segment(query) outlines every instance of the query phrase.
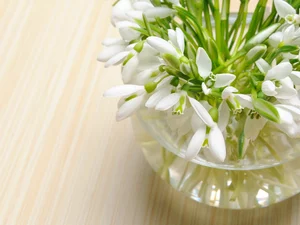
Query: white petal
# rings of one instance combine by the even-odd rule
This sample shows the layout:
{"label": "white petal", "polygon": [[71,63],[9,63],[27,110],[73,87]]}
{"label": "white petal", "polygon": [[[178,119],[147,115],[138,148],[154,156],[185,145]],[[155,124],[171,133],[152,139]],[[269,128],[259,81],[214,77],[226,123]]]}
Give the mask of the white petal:
{"label": "white petal", "polygon": [[195,133],[189,143],[188,147],[186,151],[185,159],[190,160],[197,156],[197,155],[201,149],[204,141],[205,140],[206,132],[206,126],[199,128]]}
{"label": "white petal", "polygon": [[137,85],[133,85],[127,84],[129,85],[125,85],[117,86],[113,87],[106,91],[105,92],[103,95],[105,97],[118,97],[127,96],[136,93],[136,92],[144,90],[144,86]]}
{"label": "white petal", "polygon": [[183,54],[185,47],[184,38],[184,34],[181,29],[177,27],[176,30],[177,43],[179,48]]}
{"label": "white petal", "polygon": [[232,97],[233,92],[234,93],[239,91],[235,88],[231,86],[228,87],[227,87],[223,90],[222,94],[222,98],[223,100],[229,98],[231,95]]}
{"label": "white petal", "polygon": [[262,91],[265,95],[270,96],[274,96],[278,93],[276,91],[276,87],[275,85],[272,81],[268,80],[266,82],[265,80],[262,84]]}
{"label": "white petal", "polygon": [[216,88],[224,87],[229,85],[235,80],[236,76],[232,74],[216,74],[216,80],[214,86]]}
{"label": "white petal", "polygon": [[168,35],[169,39],[173,44],[174,45],[178,47],[179,47],[177,43],[176,31],[172,29],[168,29]]}
{"label": "white petal", "polygon": [[295,85],[300,85],[300,72],[298,71],[292,71],[291,75],[290,76],[290,77]]}
{"label": "white petal", "polygon": [[170,16],[174,13],[174,10],[171,9],[166,7],[152,7],[154,8],[147,9],[144,13],[145,15],[150,21],[156,18],[156,17],[163,18]]}
{"label": "white petal", "polygon": [[133,56],[126,64],[122,69],[122,78],[124,83],[129,83],[132,78],[135,74],[138,66],[139,65],[139,61],[137,57],[135,56]]}
{"label": "white petal", "polygon": [[205,124],[197,114],[197,113],[194,112],[193,114],[190,122],[192,127],[192,129],[195,133],[199,128],[203,127],[207,127],[206,126]]}
{"label": "white petal", "polygon": [[132,28],[139,28],[139,26],[135,23],[128,21],[117,22],[116,26],[119,30],[119,32],[122,37],[125,41],[131,41],[138,38],[140,35],[140,33]]}
{"label": "white petal", "polygon": [[261,58],[262,59],[260,59],[256,61],[256,65],[260,71],[261,72],[265,74],[271,69],[271,67],[265,60]]}
{"label": "white petal", "polygon": [[227,127],[230,116],[230,110],[226,102],[227,101],[222,101],[222,103],[220,105],[218,111],[219,109],[219,119],[217,124],[220,130],[223,132],[226,128]]}
{"label": "white petal", "polygon": [[205,95],[209,95],[211,93],[211,89],[209,88],[207,88],[206,84],[204,82],[200,85],[202,86],[202,91],[203,91]]}
{"label": "white petal", "polygon": [[212,118],[208,112],[203,106],[200,102],[194,99],[189,97],[189,100],[192,106],[197,114],[208,127],[216,126],[215,125],[215,123]]}
{"label": "white petal", "polygon": [[300,109],[296,107],[291,105],[278,104],[277,103],[276,108],[281,108],[289,111],[297,115],[300,115]]}
{"label": "white petal", "polygon": [[131,1],[125,0],[121,0],[123,1],[118,1],[118,3],[113,7],[112,12],[112,17],[111,19],[114,26],[117,22],[123,21],[129,19],[126,14],[127,11],[132,10],[132,5]]}
{"label": "white petal", "polygon": [[105,65],[106,68],[111,66],[113,65],[117,65],[123,62],[126,57],[128,56],[129,52],[121,52],[117,54],[108,60]]}
{"label": "white petal", "polygon": [[167,41],[161,38],[157,37],[156,37],[150,36],[152,37],[147,38],[147,42],[148,44],[159,52],[163,54],[166,53],[168,53],[172,55],[177,56],[177,52],[175,48]]}
{"label": "white petal", "polygon": [[102,45],[106,46],[107,47],[114,45],[124,45],[127,43],[121,38],[107,38],[103,40]]}
{"label": "white petal", "polygon": [[174,94],[171,94],[167,96],[160,101],[159,102],[156,107],[155,109],[157,110],[164,111],[169,109],[176,104],[179,100],[181,96],[181,95],[177,93],[172,93]]}
{"label": "white petal", "polygon": [[204,79],[210,75],[212,71],[212,64],[211,60],[206,52],[203,48],[198,48],[196,60],[196,63],[198,68],[198,72],[200,75],[200,76],[204,78]]}
{"label": "white petal", "polygon": [[222,162],[224,162],[224,161],[226,157],[226,147],[225,143],[224,138],[220,129],[216,126],[215,126],[211,128],[208,138],[209,147],[211,151],[211,152],[216,158]]}
{"label": "white petal", "polygon": [[271,46],[276,48],[281,42],[283,38],[283,33],[281,32],[277,32],[273,34],[269,37],[269,42]]}
{"label": "white petal", "polygon": [[140,85],[145,85],[148,81],[149,83],[149,80],[154,70],[152,69],[146,69],[148,70],[144,70],[138,73],[137,74],[134,78],[132,82],[132,83]]}
{"label": "white petal", "polygon": [[277,65],[268,71],[266,76],[265,79],[265,80],[276,79],[278,80],[283,79],[291,74],[291,73],[293,69],[292,65],[288,62],[284,62]]}
{"label": "white petal", "polygon": [[119,121],[125,119],[130,116],[137,110],[139,109],[144,99],[144,96],[142,95],[137,97],[136,97],[124,103],[119,109],[116,117],[117,121]]}
{"label": "white petal", "polygon": [[126,15],[128,15],[128,17],[135,19],[137,19],[142,20],[143,16],[143,12],[141,11],[136,10],[133,10],[126,12]]}
{"label": "white petal", "polygon": [[294,122],[292,114],[287,110],[283,109],[279,107],[276,107],[277,110],[279,114],[280,118],[280,123],[289,124],[293,124]]}
{"label": "white petal", "polygon": [[294,90],[293,84],[290,78],[289,77],[285,77],[287,78],[281,80],[281,87],[277,88],[276,87],[277,95],[276,93],[276,98],[281,99],[290,99],[297,95],[297,92],[295,88]]}
{"label": "white petal", "polygon": [[148,100],[145,105],[148,108],[153,108],[164,98],[170,94],[170,89],[168,88],[164,88],[160,90],[159,90],[152,95]]}
{"label": "white petal", "polygon": [[267,121],[268,120],[262,117],[258,118],[260,119],[253,118],[255,119],[251,119],[250,117],[247,117],[245,124],[244,131],[245,137],[253,141],[256,140],[256,139],[260,132],[263,128],[265,125]]}
{"label": "white petal", "polygon": [[121,27],[120,29],[119,27],[119,32],[123,39],[127,41],[131,41],[136,39],[139,38],[140,34],[139,32],[135,30],[131,27]]}
{"label": "white petal", "polygon": [[292,15],[296,14],[296,10],[290,5],[285,1],[283,0],[274,0],[275,7],[280,17],[284,18],[288,15]]}
{"label": "white petal", "polygon": [[125,50],[125,46],[121,45],[117,45],[109,47],[108,47],[103,50],[98,56],[97,60],[101,62],[105,62],[109,60],[112,57],[119,53],[124,51]]}
{"label": "white petal", "polygon": [[133,4],[133,8],[137,10],[144,11],[150,8],[153,8],[153,5],[151,3],[145,2],[136,2]]}
{"label": "white petal", "polygon": [[245,108],[254,109],[252,102],[252,100],[251,96],[243,94],[236,94],[235,97],[239,102],[242,107]]}

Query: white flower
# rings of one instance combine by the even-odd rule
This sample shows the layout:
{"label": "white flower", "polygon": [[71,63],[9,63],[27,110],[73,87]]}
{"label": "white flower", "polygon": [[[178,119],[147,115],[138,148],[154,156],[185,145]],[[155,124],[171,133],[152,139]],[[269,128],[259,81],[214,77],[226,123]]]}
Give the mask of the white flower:
{"label": "white flower", "polygon": [[112,23],[114,26],[119,22],[125,21],[129,21],[131,18],[126,13],[132,10],[133,10],[133,1],[131,0],[119,0],[114,6],[112,10],[112,15],[111,19]]}
{"label": "white flower", "polygon": [[296,29],[295,25],[292,24],[285,28],[281,31],[276,32],[269,37],[269,41],[270,45],[276,48],[279,46],[284,45],[300,45],[300,29],[298,28]]}
{"label": "white flower", "polygon": [[232,74],[227,73],[219,74],[214,75],[212,72],[212,64],[211,60],[206,52],[203,48],[198,48],[196,60],[196,63],[198,68],[198,72],[200,76],[206,80],[206,81],[202,83],[202,88],[204,93],[207,95],[211,93],[211,88],[220,88],[225,87],[229,85],[235,80],[236,76]]}
{"label": "white flower", "polygon": [[184,52],[185,48],[184,38],[184,34],[182,30],[181,29],[177,27],[176,30],[169,29],[168,32],[168,36],[173,45],[178,48],[181,52],[182,53]]}
{"label": "white flower", "polygon": [[116,22],[116,26],[119,30],[119,32],[124,41],[129,42],[133,40],[135,40],[139,38],[141,34],[137,31],[133,28],[140,28],[140,26],[133,22],[129,21],[122,21],[117,23]]}
{"label": "white flower", "polygon": [[277,65],[272,68],[265,60],[261,59],[255,62],[257,66],[261,72],[265,74],[265,78],[263,83],[262,84],[262,91],[265,95],[269,96],[273,96],[277,98],[278,99],[289,99],[296,95],[297,93],[298,92],[294,89],[294,85],[293,82],[289,76],[291,75],[292,71],[292,65],[288,62],[283,62]]}
{"label": "white flower", "polygon": [[[121,54],[126,54],[124,53],[125,51],[128,55],[128,51],[126,51],[126,47],[129,45],[126,42],[119,38],[106,38],[102,43],[105,47],[104,49],[99,55],[97,59],[102,62],[106,62],[118,55]],[[112,61],[114,61],[113,59]],[[117,59],[116,61],[118,61]],[[112,64],[114,64],[113,62]]]}
{"label": "white flower", "polygon": [[248,95],[243,94],[239,94],[237,93],[238,91],[237,89],[231,86],[229,86],[225,88],[222,93],[222,99],[226,101],[229,101],[235,108],[236,109],[241,109],[246,108],[253,109],[252,100],[250,96]]}
{"label": "white flower", "polygon": [[136,51],[132,52],[132,56],[122,68],[122,78],[124,83],[133,83],[140,84],[140,82],[142,82],[146,83],[147,81],[147,75],[149,79],[152,74],[152,72],[157,71],[159,67],[162,63],[160,59],[156,56],[156,52],[151,46],[146,43],[145,42],[143,48],[140,53],[134,52]]}
{"label": "white flower", "polygon": [[145,15],[150,22],[155,21],[155,17],[164,18],[170,16],[175,12],[171,9],[166,7],[154,7],[152,3],[149,1],[145,0],[141,1],[127,0],[121,0],[113,7],[112,14],[112,23],[115,27],[119,22],[129,21],[133,22],[135,20],[133,19],[138,19],[142,20],[143,14]]}
{"label": "white flower", "polygon": [[172,112],[176,114],[183,114],[184,111],[186,107],[186,101],[187,95],[186,91],[181,90],[176,92],[175,93],[173,89],[174,87],[170,85],[162,85],[161,88],[157,88],[157,90],[148,100],[145,105],[149,108],[154,108],[159,111],[164,111],[168,110],[173,107]]}
{"label": "white flower", "polygon": [[[189,143],[186,153],[186,159],[190,160],[197,156],[197,155],[201,149],[207,136],[208,141],[208,145],[211,152],[218,160],[224,162],[226,155],[226,147],[223,135],[221,131],[210,115],[201,103],[193,98],[189,98],[189,100],[196,113],[201,120],[197,124],[193,123],[194,125],[195,132]],[[207,127],[210,129],[207,135],[206,133]]]}
{"label": "white flower", "polygon": [[177,57],[181,56],[180,55],[177,51],[175,47],[169,42],[159,37],[156,37],[152,36],[147,38],[147,43],[152,47],[158,51],[159,53],[163,54],[167,53],[173,55]]}
{"label": "white flower", "polygon": [[140,108],[144,101],[147,93],[144,87],[145,86],[135,85],[123,85],[121,86],[117,86],[110,89],[105,92],[103,96],[106,97],[122,97],[119,104],[119,109],[116,117],[117,121],[119,121],[125,119],[130,116],[137,110]]}
{"label": "white flower", "polygon": [[[250,96],[249,95],[241,94],[237,94],[238,90],[232,86],[228,86],[223,90],[222,94],[222,98],[223,100],[219,107],[219,115],[222,115],[219,117],[218,126],[222,132],[223,131],[224,131],[228,123],[230,116],[230,111],[233,111],[234,114],[239,113],[240,113],[242,109],[246,108],[253,109],[252,100]],[[230,108],[228,105],[229,102]]]}
{"label": "white flower", "polygon": [[297,13],[296,15],[296,11],[290,4],[283,0],[274,0],[274,4],[278,14],[280,17],[285,19],[287,23],[291,24],[294,23],[299,23],[300,21],[300,17]]}

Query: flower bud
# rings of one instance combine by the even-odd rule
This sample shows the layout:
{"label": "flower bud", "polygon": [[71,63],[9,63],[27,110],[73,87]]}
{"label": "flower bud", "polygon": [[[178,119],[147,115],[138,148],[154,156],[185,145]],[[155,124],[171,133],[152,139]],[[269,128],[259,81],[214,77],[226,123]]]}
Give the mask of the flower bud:
{"label": "flower bud", "polygon": [[180,60],[176,57],[173,55],[166,53],[162,55],[162,57],[167,64],[172,67],[178,69],[180,68]]}
{"label": "flower bud", "polygon": [[210,38],[209,37],[208,44],[208,52],[212,61],[217,62],[218,60],[218,49],[216,44],[215,41],[214,41]]}
{"label": "flower bud", "polygon": [[276,23],[263,30],[250,39],[245,45],[244,48],[246,50],[248,50],[259,44],[261,44],[263,42],[273,33],[279,28],[281,24],[280,23]]}
{"label": "flower bud", "polygon": [[180,71],[187,75],[189,75],[191,73],[191,69],[189,64],[186,64],[184,63],[180,65]]}
{"label": "flower bud", "polygon": [[267,46],[265,45],[258,45],[254,47],[247,53],[246,58],[246,64],[249,65],[250,65],[254,63],[259,59],[265,54],[267,50]]}

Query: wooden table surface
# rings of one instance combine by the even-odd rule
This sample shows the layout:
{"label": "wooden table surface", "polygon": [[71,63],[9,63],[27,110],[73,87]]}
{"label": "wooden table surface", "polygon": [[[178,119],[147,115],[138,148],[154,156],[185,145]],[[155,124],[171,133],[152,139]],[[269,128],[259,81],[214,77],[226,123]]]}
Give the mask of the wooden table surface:
{"label": "wooden table surface", "polygon": [[95,60],[101,48],[101,42],[105,37],[117,35],[109,23],[112,0],[0,0],[0,161],[0,225],[57,225],[61,224],[72,225],[248,225],[300,225],[300,195],[268,208],[245,211],[235,211],[218,209],[199,204],[174,191],[153,173],[143,157],[142,153],[133,138],[130,121],[115,122],[116,100],[104,99],[101,94],[107,88],[120,83],[119,68],[104,69],[103,65]]}

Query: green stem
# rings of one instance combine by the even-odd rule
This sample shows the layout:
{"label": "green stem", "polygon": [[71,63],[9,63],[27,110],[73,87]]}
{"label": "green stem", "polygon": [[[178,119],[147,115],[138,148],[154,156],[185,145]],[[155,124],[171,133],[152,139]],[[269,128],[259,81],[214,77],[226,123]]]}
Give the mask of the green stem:
{"label": "green stem", "polygon": [[247,21],[248,9],[248,4],[249,0],[245,0],[244,3],[244,9],[242,15],[243,13],[242,18],[242,23],[240,31],[239,37],[236,43],[234,53],[233,51],[234,56],[240,47],[241,43],[242,43],[245,30]]}
{"label": "green stem", "polygon": [[208,32],[211,38],[212,37],[213,39],[212,27],[211,22],[211,18],[209,10],[208,4],[205,0],[204,5],[204,15],[206,27]]}
{"label": "green stem", "polygon": [[221,18],[219,6],[219,0],[215,0],[214,9],[215,9],[214,12],[215,26],[216,42],[219,49],[222,49],[222,38],[224,38],[224,36],[222,36],[221,27]]}

